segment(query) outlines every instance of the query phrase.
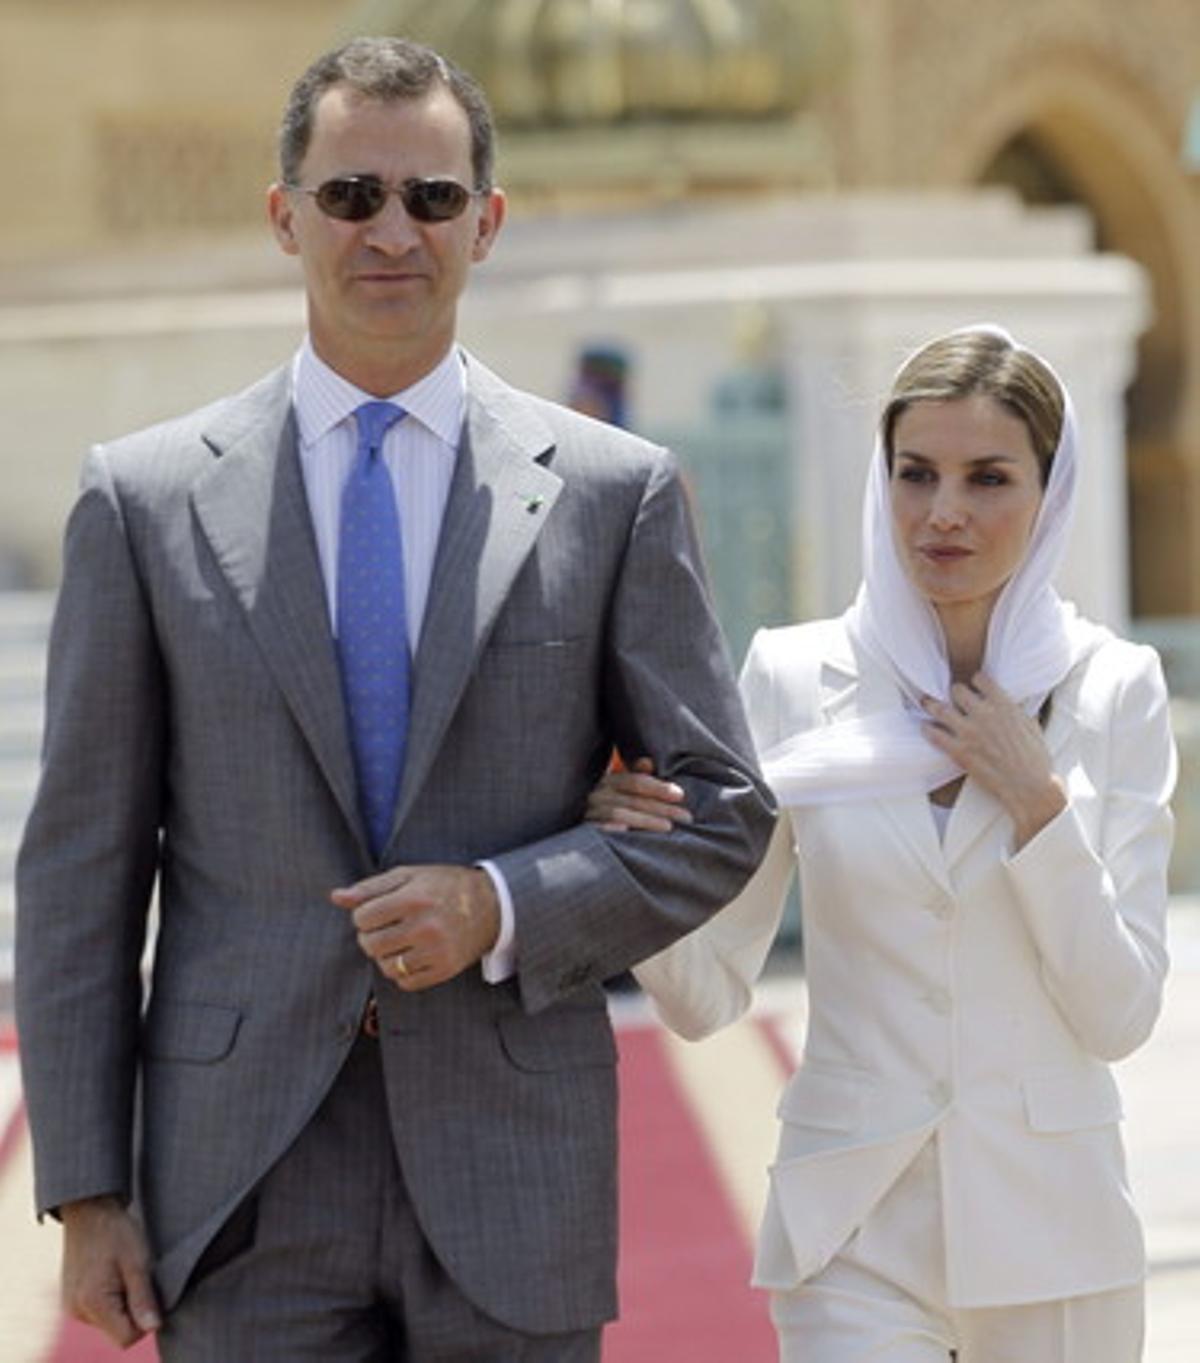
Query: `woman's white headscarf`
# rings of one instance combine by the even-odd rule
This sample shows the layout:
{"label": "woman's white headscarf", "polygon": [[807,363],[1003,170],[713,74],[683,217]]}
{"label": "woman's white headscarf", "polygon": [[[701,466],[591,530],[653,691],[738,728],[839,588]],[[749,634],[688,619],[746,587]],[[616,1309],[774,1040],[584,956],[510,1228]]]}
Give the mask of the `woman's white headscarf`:
{"label": "woman's white headscarf", "polygon": [[[879,434],[869,469],[863,513],[863,580],[855,601],[842,618],[856,653],[885,670],[896,682],[904,703],[897,708],[830,724],[790,737],[761,755],[765,777],[782,805],[890,796],[930,791],[961,775],[961,769],[931,744],[923,731],[929,720],[918,704],[924,695],[947,699],[952,679],[943,631],[933,606],[919,593],[901,564],[894,537],[886,452]],[[1064,402],[1063,426],[1026,554],[999,597],[989,623],[983,669],[1032,715],[1077,660],[1081,646],[1072,630],[1075,609],[1059,597],[1051,582],[1066,549],[1076,497],[1076,424],[1069,393],[1059,380]],[[1021,350],[1004,329],[988,325],[963,329],[964,333],[989,332]]]}

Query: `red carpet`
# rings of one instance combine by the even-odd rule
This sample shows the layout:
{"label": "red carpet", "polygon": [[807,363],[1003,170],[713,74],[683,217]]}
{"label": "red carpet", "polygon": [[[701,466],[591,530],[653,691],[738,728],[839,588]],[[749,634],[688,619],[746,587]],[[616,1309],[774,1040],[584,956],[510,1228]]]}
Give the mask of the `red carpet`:
{"label": "red carpet", "polygon": [[74,1321],[65,1320],[54,1348],[45,1363],[116,1363],[117,1359],[129,1363],[158,1363],[158,1354],[152,1339],[145,1339],[132,1349],[123,1352],[108,1343],[99,1332]]}
{"label": "red carpet", "polygon": [[661,1034],[640,1027],[618,1033],[621,1053],[621,1320],[606,1332],[604,1363],[767,1363],[776,1357],[765,1297],[748,1286],[752,1255],[745,1231],[738,1225],[707,1150],[664,1059]]}
{"label": "red carpet", "polygon": [[[621,1320],[605,1333],[604,1363],[770,1363],[775,1353],[764,1297],[748,1288],[751,1254],[746,1233],[738,1223],[693,1116],[670,1071],[659,1032],[648,1026],[619,1032],[621,1059]],[[42,1363],[156,1363],[157,1352],[151,1339],[124,1353],[107,1344],[96,1331],[63,1319],[55,1345]],[[26,1136],[22,1113],[0,1113],[0,1172]]]}

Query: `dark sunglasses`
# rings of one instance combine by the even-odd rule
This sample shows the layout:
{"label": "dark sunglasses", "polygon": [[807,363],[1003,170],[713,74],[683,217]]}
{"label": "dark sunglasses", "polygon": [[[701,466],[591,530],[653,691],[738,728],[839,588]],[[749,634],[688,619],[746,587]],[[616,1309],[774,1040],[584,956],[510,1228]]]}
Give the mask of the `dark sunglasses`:
{"label": "dark sunglasses", "polygon": [[375,176],[360,175],[331,178],[315,188],[288,183],[286,189],[311,195],[321,211],[331,218],[353,222],[367,221],[382,212],[390,194],[398,195],[411,218],[426,223],[449,221],[461,215],[471,198],[486,195],[487,190],[472,190],[452,178],[412,178],[397,187],[388,186]]}

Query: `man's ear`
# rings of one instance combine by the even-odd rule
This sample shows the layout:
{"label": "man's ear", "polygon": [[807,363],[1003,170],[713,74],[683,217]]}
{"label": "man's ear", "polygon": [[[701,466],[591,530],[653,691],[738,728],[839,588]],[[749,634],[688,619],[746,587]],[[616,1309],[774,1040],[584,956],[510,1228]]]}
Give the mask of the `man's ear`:
{"label": "man's ear", "polygon": [[295,255],[299,253],[299,245],[296,238],[294,202],[291,196],[281,183],[276,182],[268,189],[266,202],[268,215],[275,237],[281,249],[287,254]]}
{"label": "man's ear", "polygon": [[483,201],[477,218],[475,238],[472,251],[472,262],[483,261],[489,254],[506,216],[507,200],[503,190],[494,187]]}

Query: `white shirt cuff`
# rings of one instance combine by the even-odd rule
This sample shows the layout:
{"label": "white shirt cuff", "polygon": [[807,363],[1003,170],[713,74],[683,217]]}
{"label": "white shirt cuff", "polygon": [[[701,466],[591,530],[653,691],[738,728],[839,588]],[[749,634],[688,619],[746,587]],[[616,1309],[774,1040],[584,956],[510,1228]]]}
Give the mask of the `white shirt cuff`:
{"label": "white shirt cuff", "polygon": [[489,984],[499,984],[516,973],[515,917],[511,895],[505,879],[499,868],[492,861],[484,860],[477,863],[489,876],[494,886],[499,904],[500,920],[500,930],[493,948],[482,957],[481,964],[483,978]]}

